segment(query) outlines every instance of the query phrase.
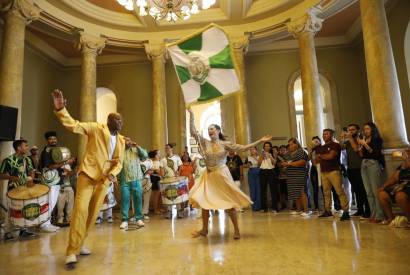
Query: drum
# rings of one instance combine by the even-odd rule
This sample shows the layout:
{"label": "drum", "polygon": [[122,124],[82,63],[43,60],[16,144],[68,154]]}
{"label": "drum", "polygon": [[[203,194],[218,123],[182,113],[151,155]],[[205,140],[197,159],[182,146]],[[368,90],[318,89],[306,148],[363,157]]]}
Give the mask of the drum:
{"label": "drum", "polygon": [[142,181],[142,186],[143,192],[144,194],[150,191],[152,187],[152,183],[149,178],[144,178]]}
{"label": "drum", "polygon": [[171,178],[166,178],[160,181],[160,187],[162,199],[162,203],[165,205],[173,205],[182,203],[188,201],[189,197],[188,181],[187,177],[173,177]]}
{"label": "drum", "polygon": [[51,218],[51,210],[49,206],[49,195],[50,187],[43,184],[36,184],[32,187],[20,186],[12,190],[7,193],[8,200],[10,221],[14,226],[22,228],[38,226]]}
{"label": "drum", "polygon": [[101,208],[101,211],[104,211],[113,208],[116,204],[117,203],[114,195],[114,188],[113,184],[111,184],[107,191],[107,194],[104,199],[103,204]]}
{"label": "drum", "polygon": [[71,158],[71,153],[69,149],[65,147],[55,147],[51,149],[51,156],[54,162],[56,163],[60,163],[66,161]]}

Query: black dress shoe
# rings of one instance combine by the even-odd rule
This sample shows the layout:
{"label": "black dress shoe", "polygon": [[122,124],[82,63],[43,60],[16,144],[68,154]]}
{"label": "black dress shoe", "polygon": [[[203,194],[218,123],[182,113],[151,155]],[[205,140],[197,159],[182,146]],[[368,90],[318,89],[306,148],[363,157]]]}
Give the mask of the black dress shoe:
{"label": "black dress shoe", "polygon": [[348,211],[344,211],[340,219],[340,221],[343,221],[350,220],[350,216]]}
{"label": "black dress shoe", "polygon": [[36,235],[35,234],[24,229],[22,230],[20,230],[19,237],[19,238],[24,239],[31,239],[36,237]]}
{"label": "black dress shoe", "polygon": [[16,239],[14,235],[10,232],[8,232],[4,234],[3,240],[7,242],[7,241],[11,241]]}
{"label": "black dress shoe", "polygon": [[319,218],[323,218],[332,217],[333,216],[332,213],[328,212],[330,211],[326,211],[322,213],[319,217]]}
{"label": "black dress shoe", "polygon": [[360,212],[358,211],[356,212],[350,216],[354,217],[358,217],[363,216],[363,212]]}

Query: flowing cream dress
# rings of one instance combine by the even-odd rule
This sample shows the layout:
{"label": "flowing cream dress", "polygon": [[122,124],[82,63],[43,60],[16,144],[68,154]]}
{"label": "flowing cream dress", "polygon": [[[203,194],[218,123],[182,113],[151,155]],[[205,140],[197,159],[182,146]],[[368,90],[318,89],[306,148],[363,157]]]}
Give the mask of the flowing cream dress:
{"label": "flowing cream dress", "polygon": [[250,198],[240,190],[238,186],[236,185],[226,164],[226,157],[228,153],[228,150],[240,151],[244,151],[256,145],[257,142],[246,146],[220,140],[216,141],[209,141],[198,134],[191,118],[191,136],[195,137],[200,147],[200,151],[205,160],[207,168],[195,184],[190,191],[190,203],[197,208],[198,206],[203,209],[220,209],[243,208],[248,206],[253,203]]}

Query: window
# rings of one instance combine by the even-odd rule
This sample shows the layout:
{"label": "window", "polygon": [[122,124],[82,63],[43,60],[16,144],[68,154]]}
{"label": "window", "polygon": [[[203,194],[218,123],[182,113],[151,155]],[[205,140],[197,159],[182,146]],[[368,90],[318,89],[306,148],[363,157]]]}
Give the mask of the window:
{"label": "window", "polygon": [[102,123],[106,123],[108,115],[111,113],[117,112],[117,100],[116,96],[113,91],[107,88],[102,87],[98,87],[96,91],[96,106],[97,118],[97,122]]}

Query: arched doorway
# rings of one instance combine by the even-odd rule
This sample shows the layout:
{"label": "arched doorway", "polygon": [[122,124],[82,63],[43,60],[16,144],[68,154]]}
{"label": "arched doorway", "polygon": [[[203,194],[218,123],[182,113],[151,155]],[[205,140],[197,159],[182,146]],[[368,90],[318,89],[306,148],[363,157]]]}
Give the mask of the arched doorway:
{"label": "arched doorway", "polygon": [[116,96],[113,91],[107,88],[103,87],[99,87],[96,91],[96,104],[97,118],[97,122],[102,123],[106,123],[108,114],[115,112],[117,112],[117,100]]}
{"label": "arched doorway", "polygon": [[[300,141],[304,148],[308,144],[305,135],[305,129],[303,111],[303,96],[300,69],[290,77],[288,87],[291,128],[292,135],[300,140]],[[329,74],[320,70],[319,73],[321,103],[323,111],[322,116],[324,124],[323,128],[331,128],[337,131],[341,130],[339,110],[337,100],[337,93],[335,83]],[[318,133],[319,136],[322,133]]]}
{"label": "arched doorway", "polygon": [[[213,124],[221,125],[222,120],[221,117],[221,109],[219,101],[215,101],[210,103],[193,106],[192,108],[195,118],[196,128],[199,133],[205,138],[209,139],[208,132],[208,127]],[[190,153],[194,154],[198,153],[198,147],[193,138],[188,134],[187,139],[188,149]],[[187,112],[187,133],[191,133],[190,132],[189,127],[189,115]]]}

